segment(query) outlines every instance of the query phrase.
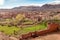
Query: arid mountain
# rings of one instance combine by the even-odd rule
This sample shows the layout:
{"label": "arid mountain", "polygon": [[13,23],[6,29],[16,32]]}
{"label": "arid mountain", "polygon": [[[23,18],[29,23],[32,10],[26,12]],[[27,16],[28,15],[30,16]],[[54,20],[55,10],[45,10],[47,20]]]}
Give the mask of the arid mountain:
{"label": "arid mountain", "polygon": [[40,8],[49,9],[55,9],[60,8],[60,4],[52,5],[54,4],[46,4],[44,5]]}
{"label": "arid mountain", "polygon": [[47,19],[54,18],[55,15],[59,15],[60,13],[60,4],[54,5],[48,4],[43,5],[42,7],[38,6],[23,6],[17,7],[10,9],[0,9],[0,18],[10,18],[14,17],[18,14],[26,14],[24,15],[33,19],[34,18],[36,18],[36,16],[39,16],[43,18],[43,19]]}
{"label": "arid mountain", "polygon": [[56,9],[60,8],[60,4],[55,4],[57,5],[53,4],[46,4],[40,7],[41,6],[24,6],[12,8],[14,9],[25,10],[33,11],[37,10],[46,9]]}
{"label": "arid mountain", "polygon": [[17,10],[15,9],[20,10],[24,11],[22,10],[27,11],[36,11],[40,10],[40,6],[22,6],[13,8],[13,9]]}

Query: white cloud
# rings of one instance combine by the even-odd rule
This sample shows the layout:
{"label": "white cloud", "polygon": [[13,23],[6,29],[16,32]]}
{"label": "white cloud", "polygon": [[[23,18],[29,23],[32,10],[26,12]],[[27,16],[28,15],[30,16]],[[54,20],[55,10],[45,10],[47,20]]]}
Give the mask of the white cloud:
{"label": "white cloud", "polygon": [[56,4],[60,4],[60,0],[52,0],[54,1],[47,3],[49,4],[53,4],[51,5]]}
{"label": "white cloud", "polygon": [[[44,5],[44,3],[42,4],[37,4],[39,3],[36,4],[33,3],[29,4],[23,4],[25,5],[20,4],[20,6],[40,6]],[[17,8],[19,6],[18,4]]]}
{"label": "white cloud", "polygon": [[29,5],[36,6],[41,6],[45,4],[31,4]]}
{"label": "white cloud", "polygon": [[4,4],[4,0],[0,0],[0,5],[3,5]]}
{"label": "white cloud", "polygon": [[[59,2],[60,0],[58,0]],[[57,0],[56,0],[56,1],[57,1]]]}

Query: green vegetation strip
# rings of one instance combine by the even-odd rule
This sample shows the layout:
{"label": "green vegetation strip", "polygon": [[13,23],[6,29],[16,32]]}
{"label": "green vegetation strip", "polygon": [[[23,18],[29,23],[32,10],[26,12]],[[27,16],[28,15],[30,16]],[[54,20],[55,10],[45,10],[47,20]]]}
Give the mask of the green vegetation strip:
{"label": "green vegetation strip", "polygon": [[0,26],[0,31],[4,32],[6,34],[10,35],[14,33],[14,30],[16,32],[20,30],[21,29],[14,26],[10,27],[6,26]]}
{"label": "green vegetation strip", "polygon": [[36,25],[24,28],[22,28],[22,29],[14,26],[10,27],[6,26],[0,26],[0,31],[5,32],[3,33],[10,35],[15,33],[13,32],[17,32],[17,34],[24,34],[30,32],[37,31],[38,30],[42,30],[46,28],[46,25],[44,24],[38,24]]}
{"label": "green vegetation strip", "polygon": [[24,28],[21,30],[20,29],[20,34],[23,34],[31,32],[40,30],[44,30],[46,27],[46,25],[42,24],[37,24],[39,25],[35,25],[30,27]]}

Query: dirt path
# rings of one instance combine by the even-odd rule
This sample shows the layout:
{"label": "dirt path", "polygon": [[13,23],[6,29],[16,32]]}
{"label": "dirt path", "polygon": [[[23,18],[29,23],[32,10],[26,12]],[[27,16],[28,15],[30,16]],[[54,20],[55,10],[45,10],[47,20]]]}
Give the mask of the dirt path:
{"label": "dirt path", "polygon": [[35,38],[29,39],[32,40],[60,40],[60,31],[58,32],[56,32],[49,34],[42,36]]}

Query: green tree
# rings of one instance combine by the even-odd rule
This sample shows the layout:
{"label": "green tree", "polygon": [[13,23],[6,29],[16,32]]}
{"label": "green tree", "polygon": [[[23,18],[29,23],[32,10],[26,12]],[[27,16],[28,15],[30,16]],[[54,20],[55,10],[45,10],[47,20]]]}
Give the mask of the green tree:
{"label": "green tree", "polygon": [[21,22],[25,17],[25,16],[21,14],[17,14],[17,15],[14,19],[13,17],[13,21],[12,21],[15,26],[17,26],[19,22],[20,24]]}

